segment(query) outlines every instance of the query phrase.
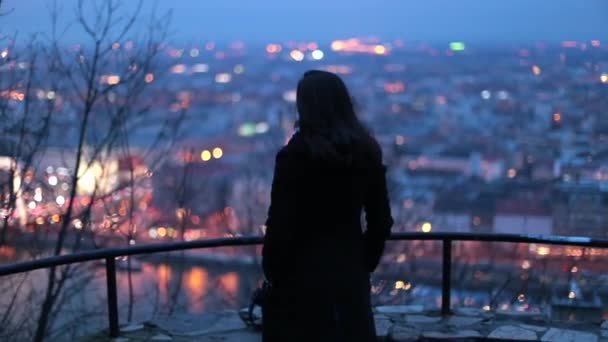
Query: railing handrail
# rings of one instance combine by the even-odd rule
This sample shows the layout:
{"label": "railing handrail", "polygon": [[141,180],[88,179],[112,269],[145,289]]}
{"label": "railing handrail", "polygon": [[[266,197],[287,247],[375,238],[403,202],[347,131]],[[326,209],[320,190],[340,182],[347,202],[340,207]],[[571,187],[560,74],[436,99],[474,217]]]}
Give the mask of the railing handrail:
{"label": "railing handrail", "polygon": [[[116,257],[193,249],[251,245],[261,244],[264,236],[241,236],[235,237],[161,243],[156,243],[119,247],[114,247],[83,251],[64,255],[48,257],[29,261],[0,265],[0,276],[8,275],[52,267],[97,260],[112,257]],[[447,232],[433,232],[429,233],[417,232],[393,233],[389,239],[395,241],[421,240],[432,241],[477,241],[515,243],[532,243],[556,245],[564,245],[585,247],[608,248],[608,239],[599,239],[583,237],[547,235],[511,234],[477,233]]]}
{"label": "railing handrail", "polygon": [[[90,250],[70,254],[48,257],[30,261],[13,263],[6,265],[0,265],[0,277],[15,274],[76,263],[105,259],[108,299],[107,299],[110,330],[110,336],[115,338],[119,335],[115,257],[193,249],[235,246],[255,245],[263,243],[263,236],[241,236],[236,237],[138,245]],[[596,248],[608,248],[608,240],[583,237],[548,235],[473,233],[449,232],[402,232],[392,234],[389,239],[395,241],[409,241],[413,240],[424,241],[442,241],[442,299],[441,310],[443,314],[449,314],[451,309],[451,294],[452,242],[457,241],[473,241],[515,243],[531,243],[555,245],[563,245]]]}
{"label": "railing handrail", "polygon": [[0,277],[8,275],[64,265],[117,257],[135,255],[195,249],[221,247],[251,245],[261,244],[263,240],[263,236],[248,236],[244,237],[221,238],[173,242],[144,244],[121,247],[114,247],[82,251],[74,253],[56,256],[47,257],[29,261],[13,263],[6,265],[0,265]]}

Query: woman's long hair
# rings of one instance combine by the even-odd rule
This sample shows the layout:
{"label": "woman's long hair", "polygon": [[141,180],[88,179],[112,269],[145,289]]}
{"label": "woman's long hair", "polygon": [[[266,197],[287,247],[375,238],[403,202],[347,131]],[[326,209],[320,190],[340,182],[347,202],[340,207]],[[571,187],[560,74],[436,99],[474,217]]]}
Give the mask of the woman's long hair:
{"label": "woman's long hair", "polygon": [[317,70],[306,71],[298,84],[297,91],[297,108],[299,119],[297,123],[299,133],[305,140],[313,157],[334,163],[351,165],[357,152],[370,152],[375,155],[379,153],[379,148],[375,140],[357,118],[351,98],[347,88],[343,81],[336,75],[329,72]]}

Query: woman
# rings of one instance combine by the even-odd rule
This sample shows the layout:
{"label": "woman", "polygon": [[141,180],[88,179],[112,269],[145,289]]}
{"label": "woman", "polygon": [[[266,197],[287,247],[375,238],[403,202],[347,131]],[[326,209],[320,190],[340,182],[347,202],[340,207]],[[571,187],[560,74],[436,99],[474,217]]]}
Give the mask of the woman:
{"label": "woman", "polygon": [[[388,202],[384,168],[379,145],[357,119],[347,88],[339,77],[329,72],[313,70],[305,73],[297,88],[298,131],[277,155],[263,251],[263,267],[266,278],[272,285],[269,298],[263,309],[263,341],[376,341],[375,328],[371,309],[369,277],[378,264],[393,223]],[[361,216],[363,208],[366,216],[366,231],[362,233]]]}

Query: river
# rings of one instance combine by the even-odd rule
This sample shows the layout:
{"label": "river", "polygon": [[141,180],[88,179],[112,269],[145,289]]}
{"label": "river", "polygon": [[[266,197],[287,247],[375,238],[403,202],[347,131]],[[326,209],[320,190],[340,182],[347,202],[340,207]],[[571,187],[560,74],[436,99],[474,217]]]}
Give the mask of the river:
{"label": "river", "polygon": [[[606,273],[606,256],[587,258],[562,256],[545,259],[532,252],[527,244],[481,248],[474,244],[465,243],[454,246],[452,305],[482,307],[493,301],[498,308],[507,308],[528,309],[545,305],[552,291],[566,285],[569,278],[576,276],[585,287],[603,289],[605,282],[601,276]],[[133,301],[131,321],[140,322],[179,313],[197,314],[228,309],[238,309],[247,305],[252,293],[262,278],[259,263],[247,261],[253,258],[218,257],[217,253],[203,257],[201,253],[191,254],[158,254],[132,260],[137,269],[132,274]],[[389,243],[381,268],[372,275],[373,304],[419,304],[429,309],[439,307],[441,300],[441,252],[438,243]],[[107,328],[106,278],[103,264],[99,262],[89,262],[76,265],[74,276],[65,284],[63,294],[58,300],[59,310],[53,314],[52,332],[61,331],[61,335],[55,335],[53,341],[68,340],[75,336]],[[27,274],[1,278],[0,287],[0,320],[11,302],[16,303],[11,313],[12,321],[10,326],[25,334],[34,330],[48,277],[48,270],[38,270]],[[127,323],[129,316],[129,281],[127,272],[119,267],[117,277],[120,323]],[[28,255],[5,249],[0,255],[0,263],[28,259]],[[579,269],[574,273],[573,265]]]}
{"label": "river", "polygon": [[[140,322],[179,313],[197,314],[228,309],[237,309],[245,306],[261,278],[261,270],[257,264],[248,265],[241,263],[224,263],[220,265],[216,262],[204,264],[177,263],[174,258],[167,257],[164,261],[162,257],[151,261],[132,259],[138,270],[132,272],[133,303],[132,308],[131,321]],[[64,285],[63,296],[58,297],[59,310],[53,314],[52,332],[62,332],[55,337],[59,340],[68,340],[72,334],[76,336],[108,327],[107,315],[106,286],[105,270],[101,262],[86,262],[73,267],[74,274]],[[48,270],[38,270],[22,275],[3,277],[0,286],[0,319],[14,298],[16,304],[11,311],[12,321],[9,327],[18,327],[21,323],[20,332],[33,331],[48,277]],[[120,323],[128,322],[129,302],[129,279],[127,270],[119,267],[117,274],[118,296]],[[5,259],[0,262],[15,261]]]}

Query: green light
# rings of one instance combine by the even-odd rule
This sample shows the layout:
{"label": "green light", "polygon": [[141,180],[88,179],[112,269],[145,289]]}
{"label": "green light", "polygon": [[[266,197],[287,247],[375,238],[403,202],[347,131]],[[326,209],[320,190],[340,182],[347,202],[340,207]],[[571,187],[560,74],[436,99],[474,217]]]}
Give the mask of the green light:
{"label": "green light", "polygon": [[239,128],[239,132],[238,132],[240,136],[244,136],[246,137],[254,135],[256,132],[256,125],[253,123],[243,123]]}
{"label": "green light", "polygon": [[453,51],[464,51],[465,49],[465,44],[462,42],[451,42],[450,45],[450,49]]}

